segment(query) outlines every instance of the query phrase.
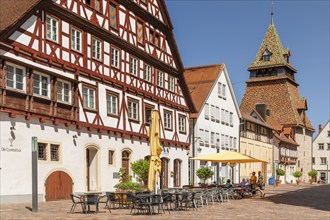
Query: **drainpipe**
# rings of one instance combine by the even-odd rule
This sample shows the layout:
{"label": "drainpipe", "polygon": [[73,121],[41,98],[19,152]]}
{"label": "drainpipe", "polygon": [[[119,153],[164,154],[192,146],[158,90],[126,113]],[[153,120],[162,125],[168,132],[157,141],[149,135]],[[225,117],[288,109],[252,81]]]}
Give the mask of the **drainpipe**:
{"label": "drainpipe", "polygon": [[[193,128],[192,129],[192,157],[195,157],[195,122],[196,124],[195,119],[194,117],[192,120],[193,123],[192,124]],[[195,160],[191,160],[192,164],[191,162],[191,179],[193,186],[195,183]]]}

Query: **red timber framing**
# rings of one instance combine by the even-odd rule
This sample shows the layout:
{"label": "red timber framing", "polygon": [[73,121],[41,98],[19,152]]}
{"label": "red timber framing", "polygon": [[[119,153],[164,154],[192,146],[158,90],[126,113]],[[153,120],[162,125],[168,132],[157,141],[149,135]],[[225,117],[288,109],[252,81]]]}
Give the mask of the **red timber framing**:
{"label": "red timber framing", "polygon": [[[99,12],[93,12],[91,20],[86,22],[82,17],[69,11],[73,8],[73,4],[81,5],[77,12],[86,16],[88,7],[80,1],[73,0],[69,6],[68,1],[62,0],[61,6],[53,2],[41,2],[25,19],[33,15],[37,18],[36,25],[31,33],[20,27],[15,30],[29,36],[30,40],[27,46],[9,39],[15,28],[1,36],[1,42],[0,49],[11,53],[39,64],[63,71],[74,76],[74,80],[54,73],[45,71],[24,63],[20,63],[5,56],[1,56],[2,61],[1,76],[1,111],[10,113],[14,118],[16,114],[24,115],[28,120],[32,117],[40,118],[40,121],[52,120],[55,124],[64,123],[68,126],[74,125],[78,128],[88,127],[92,129],[96,129],[100,132],[104,131],[118,133],[124,136],[128,135],[140,138],[147,138],[146,133],[145,115],[141,114],[139,129],[133,129],[132,121],[128,120],[127,95],[132,95],[139,98],[140,111],[144,109],[144,99],[161,106],[165,106],[173,110],[173,118],[177,119],[177,110],[188,115],[190,110],[194,108],[188,97],[188,102],[181,93],[179,95],[179,88],[183,88],[183,94],[187,91],[181,71],[175,68],[183,66],[180,61],[176,61],[168,52],[166,41],[172,45],[171,31],[167,26],[135,6],[134,15],[119,7],[117,13],[121,12],[127,15],[123,26],[119,25],[119,20],[117,20],[118,30],[110,27],[109,22],[104,19],[109,19],[109,4],[103,4],[104,15]],[[115,127],[106,126],[99,113],[97,107],[93,118],[87,116],[88,109],[82,108],[84,120],[79,120],[79,101],[83,107],[82,89],[79,94],[78,86],[80,77],[96,82],[95,99],[98,103],[97,93],[98,83],[122,90],[122,96],[119,109],[119,119]],[[27,75],[27,84],[29,84],[30,94],[27,86],[26,96],[20,94],[27,104],[24,109],[7,105],[9,96],[13,92],[5,88],[5,64],[6,60],[30,69]],[[49,100],[40,99],[33,96],[32,91],[32,79],[34,70],[50,75],[51,92],[52,96]],[[154,82],[150,83],[144,80],[144,68],[146,63],[152,67],[152,80],[156,79],[156,70],[159,69],[175,78],[175,92],[170,92],[165,88],[170,83],[166,81],[163,88],[157,86]],[[58,77],[71,83],[72,104],[66,105],[56,101],[56,81]],[[50,16],[58,21],[58,41],[54,42],[46,39],[46,16]],[[132,20],[143,22],[144,45],[145,51],[141,50],[141,45],[138,46],[136,32],[133,32]],[[81,32],[81,51],[71,49],[72,28]],[[165,137],[161,140],[176,146],[188,147],[187,140],[179,140],[175,125],[174,137]],[[120,69],[111,67],[111,48],[114,46],[120,50]],[[138,59],[138,63],[143,60],[143,65],[138,65],[138,76],[131,75],[128,68],[131,55]],[[92,58],[93,38],[101,41],[101,59],[97,60]],[[150,43],[147,34],[151,29],[158,34],[160,43],[158,47]],[[34,110],[38,104],[49,107],[41,113]],[[118,3],[131,7],[131,2],[118,0]],[[62,114],[65,108],[70,109],[70,114]],[[127,40],[120,38],[122,33],[126,33]],[[63,37],[67,38],[68,45],[63,45]],[[63,28],[64,22],[68,27],[68,31],[64,32]],[[22,25],[24,21],[16,23],[17,27]],[[105,50],[106,42],[109,46],[109,50]],[[67,59],[63,58],[63,54],[67,54]],[[109,61],[105,62],[105,55]],[[151,54],[145,53],[149,50]],[[69,118],[61,115],[71,116]],[[155,58],[153,54],[158,54]]]}

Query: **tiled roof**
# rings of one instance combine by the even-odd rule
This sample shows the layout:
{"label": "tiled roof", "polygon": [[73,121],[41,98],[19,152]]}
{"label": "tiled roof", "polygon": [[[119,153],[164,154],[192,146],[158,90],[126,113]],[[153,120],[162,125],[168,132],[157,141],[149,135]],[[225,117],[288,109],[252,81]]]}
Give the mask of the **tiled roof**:
{"label": "tiled roof", "polygon": [[282,142],[288,143],[292,145],[299,146],[299,144],[292,139],[287,137],[288,136],[284,135],[284,134],[282,131],[279,135],[277,132],[273,132],[274,136],[279,140]]}
{"label": "tiled roof", "polygon": [[255,111],[254,111],[261,119],[262,120],[259,120],[254,117],[250,114],[244,113],[246,112],[241,112],[243,119],[246,119],[244,120],[249,121],[256,124],[266,127],[270,129],[273,129],[273,127],[262,119],[262,117]]}
{"label": "tiled roof", "polygon": [[223,64],[216,64],[214,65],[202,66],[196,67],[186,68],[184,72],[184,76],[190,92],[194,104],[198,113],[201,109],[210,92],[215,82],[224,66]]}
{"label": "tiled roof", "polygon": [[23,17],[32,8],[38,3],[43,0],[0,0],[0,33],[8,29]]}
{"label": "tiled roof", "polygon": [[[277,31],[273,22],[269,25],[269,26],[266,34],[258,52],[255,58],[255,59],[248,68],[248,70],[252,70],[262,68],[268,68],[282,66],[286,66],[296,72],[296,71],[292,65],[288,62],[285,56],[290,56],[290,50],[288,49],[283,48],[283,46],[278,35]],[[267,49],[270,53],[271,55],[269,61],[263,61],[263,54]]]}

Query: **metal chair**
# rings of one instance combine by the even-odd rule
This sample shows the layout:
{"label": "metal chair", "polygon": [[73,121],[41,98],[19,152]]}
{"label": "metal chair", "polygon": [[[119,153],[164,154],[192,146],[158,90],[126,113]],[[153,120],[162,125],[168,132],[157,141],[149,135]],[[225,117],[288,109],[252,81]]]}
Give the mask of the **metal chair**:
{"label": "metal chair", "polygon": [[73,203],[71,209],[70,208],[70,213],[73,213],[75,209],[77,204],[80,204],[82,208],[82,211],[85,212],[85,208],[83,198],[79,196],[72,194],[70,194],[71,199]]}
{"label": "metal chair", "polygon": [[[86,208],[85,209],[85,213],[90,212],[90,205],[95,205],[96,207],[95,212],[98,212],[99,210],[99,206],[98,208],[99,202],[99,195],[95,194],[87,194],[85,198],[84,204]],[[87,208],[88,206],[88,210]]]}
{"label": "metal chair", "polygon": [[111,213],[110,206],[109,207],[110,198],[107,192],[106,191],[106,195],[100,196],[98,199],[98,204],[105,204],[105,208],[109,210],[110,214]]}

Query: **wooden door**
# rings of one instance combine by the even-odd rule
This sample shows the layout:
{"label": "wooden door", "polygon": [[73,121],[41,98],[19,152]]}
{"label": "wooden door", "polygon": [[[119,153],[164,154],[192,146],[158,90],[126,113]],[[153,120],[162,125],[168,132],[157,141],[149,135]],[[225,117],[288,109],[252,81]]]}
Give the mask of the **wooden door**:
{"label": "wooden door", "polygon": [[162,158],[161,161],[162,161],[162,165],[160,177],[161,185],[160,183],[161,189],[167,189],[168,187],[168,159],[164,158]]}
{"label": "wooden door", "polygon": [[72,185],[73,183],[71,177],[66,173],[62,171],[55,171],[47,178],[46,183],[46,201],[62,200],[69,199],[70,199],[70,195],[72,192]]}

